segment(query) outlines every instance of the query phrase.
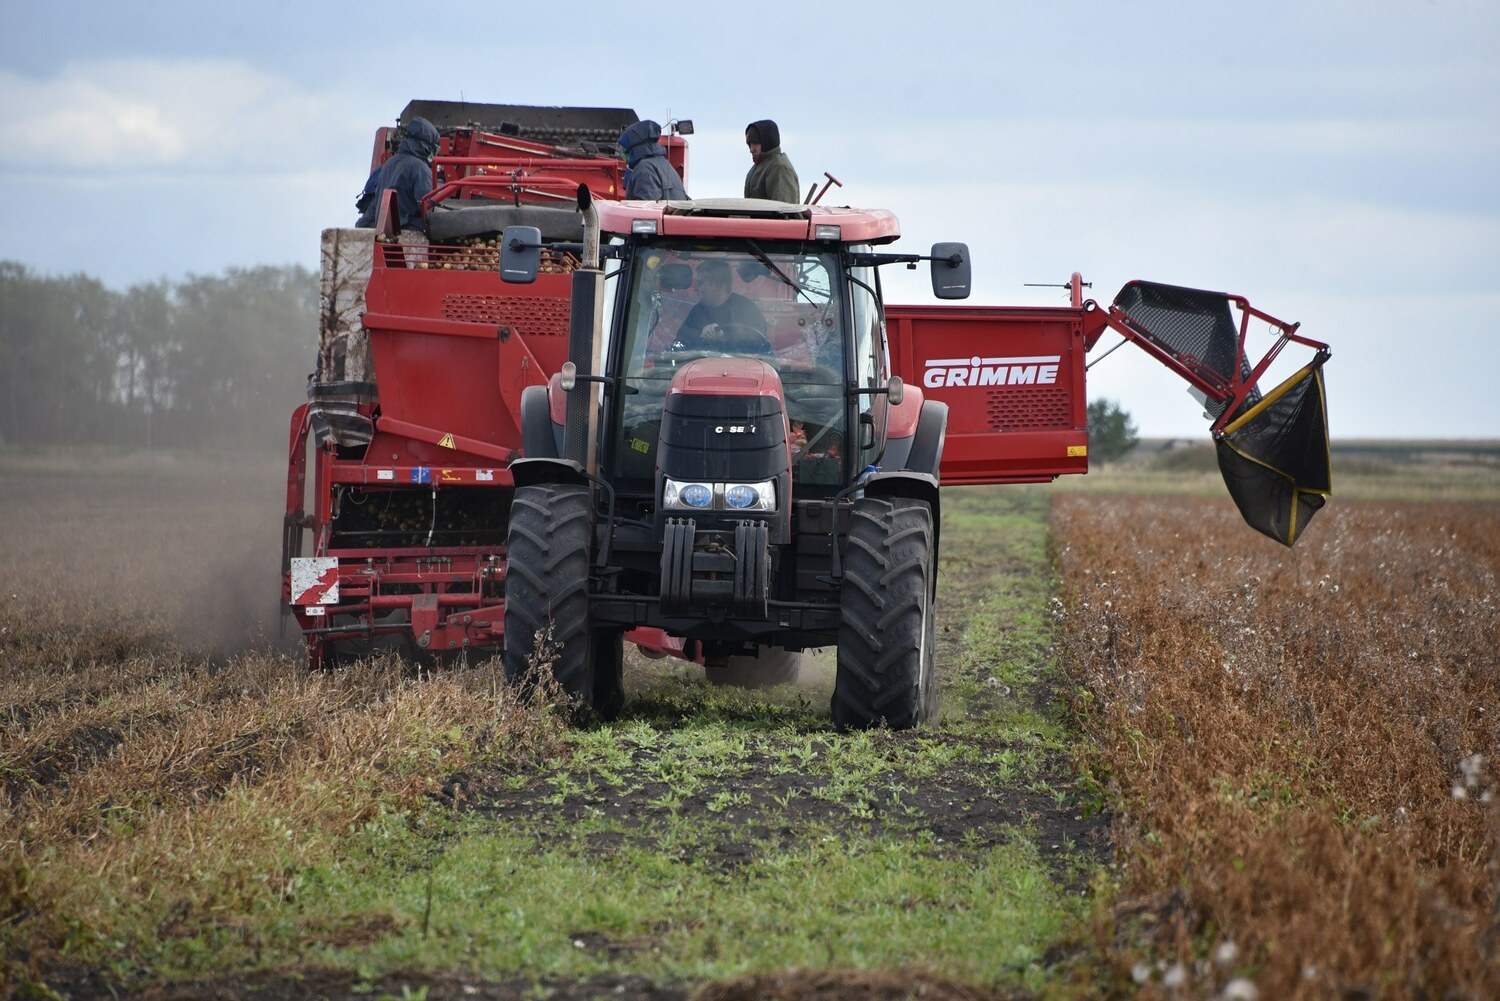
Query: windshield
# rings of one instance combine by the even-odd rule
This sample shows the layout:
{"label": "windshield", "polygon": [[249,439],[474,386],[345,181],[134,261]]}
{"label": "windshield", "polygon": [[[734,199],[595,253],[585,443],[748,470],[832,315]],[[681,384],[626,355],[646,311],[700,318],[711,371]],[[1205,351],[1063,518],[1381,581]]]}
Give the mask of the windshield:
{"label": "windshield", "polygon": [[625,315],[620,346],[624,391],[618,395],[614,437],[615,471],[621,489],[652,487],[655,451],[666,394],[677,366],[705,355],[742,355],[760,358],[775,367],[782,382],[794,461],[793,478],[807,484],[839,485],[844,477],[846,413],[844,335],[847,308],[840,295],[838,254],[745,241],[716,244],[712,250],[687,244],[655,244],[639,248],[627,268],[631,283],[621,293]]}

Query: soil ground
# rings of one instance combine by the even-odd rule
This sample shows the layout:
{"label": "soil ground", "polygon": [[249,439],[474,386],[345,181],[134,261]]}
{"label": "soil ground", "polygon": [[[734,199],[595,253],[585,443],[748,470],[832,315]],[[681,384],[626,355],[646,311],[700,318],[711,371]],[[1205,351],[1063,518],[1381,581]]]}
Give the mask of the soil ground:
{"label": "soil ground", "polygon": [[[1046,650],[1032,652],[1034,662],[1010,667],[1040,680],[1014,689],[995,679],[996,667],[965,645],[965,624],[978,613],[977,608],[994,598],[993,589],[1038,569],[955,529],[945,529],[945,545],[958,548],[939,576],[938,665],[944,690],[964,687],[961,731],[941,725],[903,733],[880,732],[874,736],[889,767],[887,786],[867,791],[868,810],[852,818],[838,801],[815,796],[811,774],[757,767],[757,752],[751,752],[730,777],[711,777],[672,809],[677,820],[701,817],[705,828],[720,832],[705,848],[713,870],[730,872],[765,852],[794,847],[808,830],[842,829],[861,836],[925,836],[945,857],[975,856],[1024,830],[1043,858],[1056,861],[1054,876],[1063,885],[1076,878],[1081,857],[1106,860],[1108,818],[1081,810],[1068,761],[1051,751],[1028,771],[1026,784],[998,788],[994,768],[979,761],[1033,743],[987,720],[1013,719],[1018,711],[1058,718]],[[565,1000],[603,997],[635,999],[832,997],[885,998],[974,998],[992,995],[927,971],[889,973],[831,970],[790,971],[710,984],[655,983],[636,975],[608,975],[579,980],[482,980],[456,975],[397,975],[372,980],[310,965],[143,987],[128,996],[157,999],[555,998]],[[653,750],[641,748],[627,766],[629,795],[594,789],[581,773],[577,782],[541,781],[518,787],[510,775],[478,769],[452,774],[432,797],[449,809],[488,820],[497,827],[551,825],[564,829],[585,816],[604,821],[615,832],[588,845],[593,852],[650,844],[664,818],[664,784],[652,779]],[[65,998],[115,998],[127,995],[92,969],[55,969],[47,982]],[[973,752],[940,774],[907,781],[903,763],[959,741]],[[806,658],[799,698],[826,705],[832,658],[825,652]],[[632,701],[626,708],[623,723],[649,715],[651,726],[668,731],[692,726],[690,715]],[[626,677],[633,694],[651,683],[652,671],[685,671],[635,660]],[[633,945],[586,933],[579,947],[619,956]],[[843,738],[827,725],[810,736],[820,755]],[[726,792],[737,797],[732,825],[710,806]],[[262,621],[247,631],[261,637],[270,631]],[[1033,505],[1032,518],[1040,517],[1045,505]],[[577,789],[559,798],[558,787]]]}

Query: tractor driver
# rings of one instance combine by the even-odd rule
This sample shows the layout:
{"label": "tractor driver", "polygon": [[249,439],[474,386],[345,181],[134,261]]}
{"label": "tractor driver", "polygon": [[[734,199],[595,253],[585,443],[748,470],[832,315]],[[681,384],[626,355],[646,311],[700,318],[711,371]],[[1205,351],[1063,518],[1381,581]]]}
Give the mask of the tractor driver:
{"label": "tractor driver", "polygon": [[773,349],[766,335],[767,324],[758,306],[750,299],[732,290],[733,280],[729,262],[719,258],[711,258],[698,265],[695,281],[700,299],[689,312],[678,331],[672,346],[674,350],[706,350],[736,353],[771,354]]}

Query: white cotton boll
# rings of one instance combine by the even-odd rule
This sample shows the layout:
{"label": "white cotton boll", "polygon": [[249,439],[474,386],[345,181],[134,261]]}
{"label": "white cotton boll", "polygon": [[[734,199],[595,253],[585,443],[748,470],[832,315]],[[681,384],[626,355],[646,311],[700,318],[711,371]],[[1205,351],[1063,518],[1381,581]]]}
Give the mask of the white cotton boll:
{"label": "white cotton boll", "polygon": [[1258,1001],[1258,991],[1253,982],[1245,978],[1235,978],[1226,985],[1221,995],[1224,1001]]}

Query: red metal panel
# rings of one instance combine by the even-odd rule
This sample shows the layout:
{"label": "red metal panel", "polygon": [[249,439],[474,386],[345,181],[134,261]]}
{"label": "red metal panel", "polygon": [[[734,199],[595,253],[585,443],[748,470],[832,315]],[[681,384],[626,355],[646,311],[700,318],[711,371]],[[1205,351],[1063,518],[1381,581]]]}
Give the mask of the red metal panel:
{"label": "red metal panel", "polygon": [[378,261],[368,286],[366,318],[383,426],[429,429],[414,436],[424,441],[433,434],[451,448],[464,439],[490,447],[469,449],[492,460],[520,448],[519,397],[526,386],[543,383],[566,359],[570,285],[566,274],[544,274],[531,286],[504,285],[494,271],[444,271],[438,276],[425,269],[383,267]]}
{"label": "red metal panel", "polygon": [[904,388],[901,404],[890,407],[887,422],[887,436],[892,439],[908,438],[916,433],[925,396],[923,391],[918,385],[909,385]]}
{"label": "red metal panel", "polygon": [[775,369],[760,359],[748,357],[713,357],[693,360],[677,368],[669,388],[669,395],[688,394],[698,396],[773,396],[780,398],[783,394],[780,379]]}
{"label": "red metal panel", "polygon": [[454,197],[484,197],[531,202],[557,201],[571,203],[580,184],[586,184],[596,199],[617,199],[623,196],[624,161],[564,159],[507,159],[501,162],[481,157],[445,157],[437,159],[440,165],[455,171],[457,175],[434,190],[425,200],[431,203]]}
{"label": "red metal panel", "polygon": [[931,306],[886,306],[893,373],[951,409],[941,469],[943,484],[970,484],[1048,481],[1062,474],[1087,472],[1084,308]]}
{"label": "red metal panel", "polygon": [[[473,485],[500,488],[513,486],[513,479],[508,468],[509,456],[504,463],[489,466],[381,464],[377,461],[334,462],[329,482],[379,486]],[[467,459],[466,455],[440,456],[446,460]],[[377,445],[384,440],[377,438]]]}

